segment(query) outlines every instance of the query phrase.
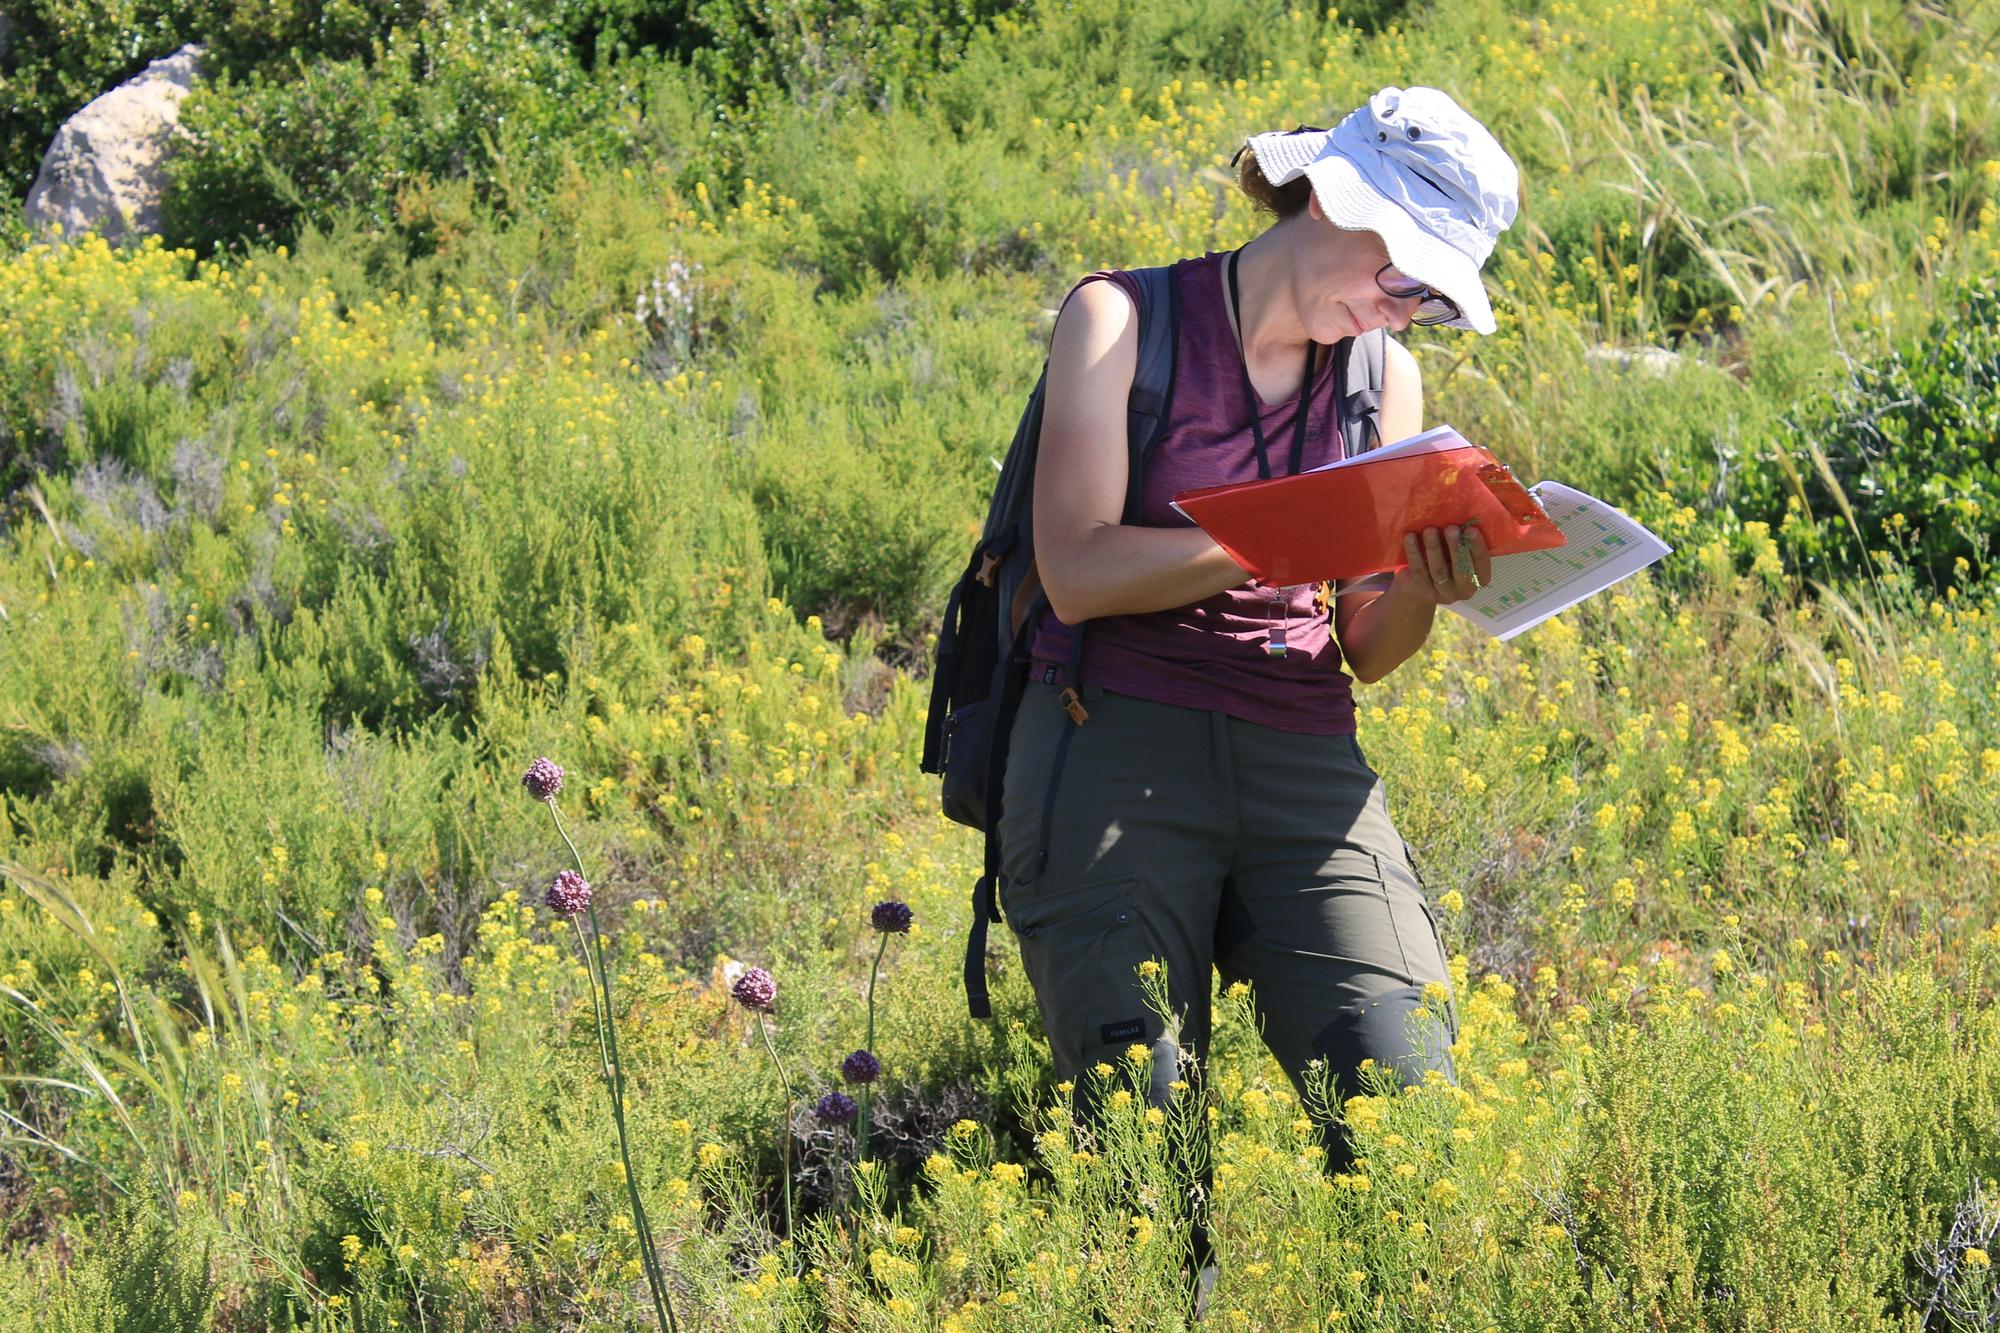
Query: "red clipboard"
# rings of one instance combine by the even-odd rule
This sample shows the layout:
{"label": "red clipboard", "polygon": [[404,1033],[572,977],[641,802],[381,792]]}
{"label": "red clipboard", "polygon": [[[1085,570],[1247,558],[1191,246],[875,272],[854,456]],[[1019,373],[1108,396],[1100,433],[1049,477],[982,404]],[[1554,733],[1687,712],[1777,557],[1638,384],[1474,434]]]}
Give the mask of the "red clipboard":
{"label": "red clipboard", "polygon": [[1435,451],[1360,458],[1350,464],[1291,476],[1188,491],[1174,496],[1173,507],[1198,524],[1256,579],[1279,587],[1358,577],[1405,566],[1404,533],[1476,522],[1492,555],[1562,547],[1567,540],[1526,488],[1487,449],[1469,444]]}

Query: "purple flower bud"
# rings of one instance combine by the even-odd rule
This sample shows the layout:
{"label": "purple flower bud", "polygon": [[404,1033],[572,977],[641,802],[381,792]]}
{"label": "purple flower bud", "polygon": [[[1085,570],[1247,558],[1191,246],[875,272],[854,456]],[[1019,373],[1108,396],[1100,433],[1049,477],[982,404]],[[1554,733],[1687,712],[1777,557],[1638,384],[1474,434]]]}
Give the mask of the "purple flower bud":
{"label": "purple flower bud", "polygon": [[776,983],[769,972],[761,968],[748,968],[738,979],[732,988],[732,995],[740,1003],[752,1011],[767,1012],[773,1008],[777,991]]}
{"label": "purple flower bud", "polygon": [[824,1123],[842,1125],[853,1123],[858,1113],[857,1102],[840,1091],[832,1091],[820,1098],[814,1108],[814,1116]]}
{"label": "purple flower bud", "polygon": [[891,900],[876,904],[871,913],[871,924],[876,931],[884,933],[907,933],[910,929],[913,915],[910,907],[903,902]]}
{"label": "purple flower bud", "polygon": [[855,1084],[870,1084],[876,1081],[880,1073],[879,1059],[866,1049],[857,1049],[845,1058],[841,1066],[843,1076],[847,1082]]}
{"label": "purple flower bud", "polygon": [[583,911],[590,906],[592,890],[581,874],[573,870],[566,869],[559,872],[547,890],[545,902],[550,909],[560,915],[567,917]]}
{"label": "purple flower bud", "polygon": [[531,764],[522,779],[523,784],[537,800],[549,800],[561,790],[565,770],[546,757],[539,757]]}

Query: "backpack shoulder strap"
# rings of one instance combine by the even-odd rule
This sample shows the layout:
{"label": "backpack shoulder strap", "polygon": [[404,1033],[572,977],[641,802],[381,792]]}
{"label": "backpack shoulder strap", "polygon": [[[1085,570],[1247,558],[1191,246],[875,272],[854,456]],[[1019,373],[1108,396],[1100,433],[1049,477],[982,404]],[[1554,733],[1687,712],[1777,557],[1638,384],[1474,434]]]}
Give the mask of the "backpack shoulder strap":
{"label": "backpack shoulder strap", "polygon": [[[1139,347],[1133,383],[1128,399],[1128,442],[1129,480],[1123,522],[1135,523],[1138,518],[1143,468],[1163,425],[1174,382],[1178,319],[1177,299],[1169,265],[1127,271],[1138,285]],[[997,542],[1032,552],[1032,492],[1047,380],[1046,362],[1008,454],[982,536],[983,548]],[[1023,620],[1017,597],[1019,578],[1003,588],[1002,607],[1011,608],[1016,625]],[[1038,602],[1025,618],[1032,620],[1041,607]]]}
{"label": "backpack shoulder strap", "polygon": [[1140,286],[1138,358],[1128,404],[1128,485],[1123,522],[1136,525],[1140,517],[1145,466],[1162,433],[1175,379],[1178,324],[1178,307],[1172,265],[1129,270]]}
{"label": "backpack shoulder strap", "polygon": [[1340,418],[1346,456],[1352,457],[1382,444],[1379,421],[1385,370],[1387,331],[1378,327],[1358,337],[1342,340],[1338,354],[1343,362],[1336,369],[1342,395]]}

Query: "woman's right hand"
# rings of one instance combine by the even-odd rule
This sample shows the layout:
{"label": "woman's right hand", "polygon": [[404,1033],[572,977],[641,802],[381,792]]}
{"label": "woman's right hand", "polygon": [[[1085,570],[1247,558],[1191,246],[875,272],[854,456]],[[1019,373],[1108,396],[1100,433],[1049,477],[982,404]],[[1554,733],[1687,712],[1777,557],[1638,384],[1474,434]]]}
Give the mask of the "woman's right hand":
{"label": "woman's right hand", "polygon": [[1441,529],[1433,527],[1405,534],[1404,546],[1407,563],[1396,575],[1391,591],[1411,600],[1439,607],[1469,599],[1491,579],[1491,557],[1482,533],[1475,524],[1462,528],[1457,524]]}

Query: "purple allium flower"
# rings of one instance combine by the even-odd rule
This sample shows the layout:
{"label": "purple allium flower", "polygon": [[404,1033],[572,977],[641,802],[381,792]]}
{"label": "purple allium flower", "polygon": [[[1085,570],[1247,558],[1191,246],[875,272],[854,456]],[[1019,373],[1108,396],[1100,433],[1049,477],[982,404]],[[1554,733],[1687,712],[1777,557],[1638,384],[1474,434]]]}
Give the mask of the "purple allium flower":
{"label": "purple allium flower", "polygon": [[903,902],[891,900],[876,904],[871,913],[871,924],[876,931],[884,933],[907,933],[910,929],[913,915],[910,907]]}
{"label": "purple allium flower", "polygon": [[767,970],[753,967],[746,970],[732,987],[732,995],[740,1003],[752,1011],[769,1012],[774,1005],[777,988],[774,980]]}
{"label": "purple allium flower", "polygon": [[813,1109],[815,1117],[825,1123],[839,1125],[850,1124],[856,1119],[858,1112],[857,1103],[843,1092],[832,1091],[820,1098]]}
{"label": "purple allium flower", "polygon": [[546,757],[539,757],[530,766],[522,779],[523,784],[537,800],[549,800],[561,790],[565,770]]}
{"label": "purple allium flower", "polygon": [[841,1066],[843,1076],[847,1082],[855,1084],[872,1084],[880,1075],[879,1059],[866,1049],[857,1049],[844,1059]]}
{"label": "purple allium flower", "polygon": [[547,890],[546,903],[549,908],[560,915],[567,917],[583,911],[590,906],[592,894],[591,888],[583,876],[573,870],[566,869],[559,872]]}

